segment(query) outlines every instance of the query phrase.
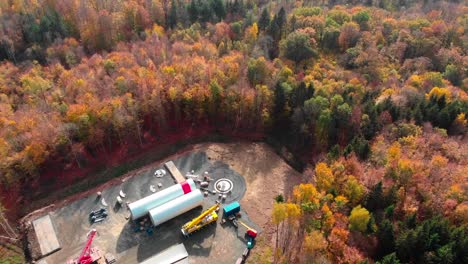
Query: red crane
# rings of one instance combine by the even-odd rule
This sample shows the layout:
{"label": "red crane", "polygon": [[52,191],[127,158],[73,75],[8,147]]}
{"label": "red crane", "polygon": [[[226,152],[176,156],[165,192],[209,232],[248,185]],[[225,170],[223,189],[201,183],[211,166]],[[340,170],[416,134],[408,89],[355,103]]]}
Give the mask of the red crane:
{"label": "red crane", "polygon": [[95,236],[97,232],[96,229],[92,229],[88,235],[88,239],[84,248],[78,259],[78,263],[81,264],[90,264],[92,263],[91,252],[91,245]]}
{"label": "red crane", "polygon": [[77,264],[92,264],[94,260],[93,259],[91,255],[92,254],[91,245],[95,236],[97,232],[96,229],[92,229],[88,234],[88,239],[85,246],[82,251],[80,255],[76,260],[70,262],[68,263]]}

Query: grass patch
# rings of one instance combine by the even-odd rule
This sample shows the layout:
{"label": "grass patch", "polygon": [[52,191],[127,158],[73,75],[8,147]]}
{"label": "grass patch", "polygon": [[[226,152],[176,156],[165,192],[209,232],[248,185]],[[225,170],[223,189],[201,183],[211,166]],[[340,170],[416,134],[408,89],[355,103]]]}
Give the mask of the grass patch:
{"label": "grass patch", "polygon": [[12,244],[6,244],[0,243],[0,264],[21,264],[26,263],[23,251],[21,248]]}

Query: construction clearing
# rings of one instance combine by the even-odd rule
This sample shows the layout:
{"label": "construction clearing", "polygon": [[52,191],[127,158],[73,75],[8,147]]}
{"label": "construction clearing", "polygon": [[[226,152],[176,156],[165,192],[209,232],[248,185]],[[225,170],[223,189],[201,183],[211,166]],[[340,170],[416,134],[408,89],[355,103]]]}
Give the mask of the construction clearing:
{"label": "construction clearing", "polygon": [[[226,157],[217,156],[218,153],[206,148],[171,157],[171,161],[162,162],[141,170],[135,175],[122,178],[114,184],[97,192],[55,210],[33,222],[34,227],[41,225],[56,231],[57,236],[56,241],[42,238],[46,232],[36,230],[36,235],[41,251],[37,260],[41,263],[163,263],[193,263],[234,263],[240,259],[244,262],[253,246],[257,235],[263,235],[261,226],[249,218],[265,215],[270,208],[253,210],[248,206],[257,196],[260,203],[272,206],[273,194],[263,185],[270,201],[260,201],[264,198],[257,192],[263,192],[261,188],[248,191],[250,185],[255,186],[257,179],[243,176],[222,160]],[[239,228],[239,223],[246,228]],[[286,182],[277,185],[285,186]]]}

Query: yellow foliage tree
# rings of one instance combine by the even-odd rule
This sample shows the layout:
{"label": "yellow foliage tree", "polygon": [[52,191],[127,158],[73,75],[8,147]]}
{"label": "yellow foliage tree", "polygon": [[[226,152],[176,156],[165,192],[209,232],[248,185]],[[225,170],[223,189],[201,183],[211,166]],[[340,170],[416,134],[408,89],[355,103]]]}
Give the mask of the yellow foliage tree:
{"label": "yellow foliage tree", "polygon": [[72,122],[78,122],[86,116],[89,109],[88,109],[86,105],[80,104],[72,104],[74,105],[70,105],[66,114],[68,120]]}
{"label": "yellow foliage tree", "polygon": [[150,31],[150,29],[145,30],[146,34],[149,35],[156,35],[160,37],[164,35],[164,31],[165,32],[163,27],[155,23]]}
{"label": "yellow foliage tree", "polygon": [[367,226],[369,222],[370,218],[370,214],[367,209],[363,208],[359,205],[352,209],[351,213],[349,217],[349,229],[357,231],[364,232],[367,230]]}
{"label": "yellow foliage tree", "polygon": [[468,223],[468,204],[466,203],[462,203],[457,206],[453,214],[454,217],[457,222],[462,224],[463,225],[467,225]]}
{"label": "yellow foliage tree", "polygon": [[252,43],[256,41],[258,34],[258,28],[257,23],[253,23],[253,25],[247,28],[247,30],[245,32],[245,38],[248,42],[252,44]]}
{"label": "yellow foliage tree", "polygon": [[435,97],[437,99],[441,99],[439,98],[445,97],[446,102],[450,102],[451,98],[451,92],[446,88],[435,87],[431,89],[431,90],[427,95],[426,93],[426,98],[428,101],[431,97]]}
{"label": "yellow foliage tree", "polygon": [[286,203],[285,205],[286,209],[286,213],[288,221],[292,224],[295,225],[297,224],[299,219],[301,215],[301,211],[300,207],[296,204],[292,203]]}
{"label": "yellow foliage tree", "polygon": [[284,221],[287,217],[287,212],[285,203],[275,203],[273,207],[272,218],[273,223],[276,225],[278,225]]}
{"label": "yellow foliage tree", "polygon": [[414,171],[413,166],[414,165],[412,161],[408,159],[402,159],[398,160],[398,171],[400,183],[401,183],[404,185],[408,184],[409,181],[412,176]]}
{"label": "yellow foliage tree", "polygon": [[335,202],[339,209],[340,208],[341,208],[346,205],[349,201],[345,196],[339,195],[336,197],[335,198]]}
{"label": "yellow foliage tree", "polygon": [[296,202],[300,203],[304,203],[311,202],[316,205],[318,206],[320,197],[320,195],[316,189],[312,184],[302,184],[295,186],[293,190],[293,197]]}
{"label": "yellow foliage tree", "polygon": [[448,165],[448,159],[443,156],[439,155],[434,155],[431,160],[431,166],[436,169],[440,169]]}
{"label": "yellow foliage tree", "polygon": [[453,127],[458,133],[462,134],[466,132],[468,126],[468,122],[465,113],[459,113],[453,123]]}
{"label": "yellow foliage tree", "polygon": [[347,180],[345,185],[342,191],[345,196],[349,199],[352,205],[355,205],[359,203],[362,199],[365,193],[365,187],[359,183],[357,179],[354,176],[350,175]]}
{"label": "yellow foliage tree", "polygon": [[49,153],[46,148],[46,147],[43,143],[39,142],[33,142],[25,148],[24,152],[25,151],[35,165],[38,166],[44,162]]}
{"label": "yellow foliage tree", "polygon": [[52,83],[49,79],[41,77],[40,71],[35,69],[29,73],[24,75],[20,77],[21,83],[25,93],[26,93],[35,99],[40,99],[47,103],[46,92],[52,88]]}
{"label": "yellow foliage tree", "polygon": [[447,197],[457,200],[459,202],[466,201],[464,200],[468,199],[468,194],[465,192],[460,184],[453,184],[449,189]]}
{"label": "yellow foliage tree", "polygon": [[315,172],[315,181],[317,186],[320,191],[326,191],[330,189],[333,185],[334,181],[334,176],[331,169],[330,169],[326,163],[321,162],[316,165]]}
{"label": "yellow foliage tree", "polygon": [[408,80],[408,84],[416,88],[420,88],[422,85],[423,81],[420,75],[412,75]]}
{"label": "yellow foliage tree", "polygon": [[304,239],[304,248],[306,253],[312,255],[316,255],[325,251],[328,245],[328,243],[321,232],[317,230],[313,230],[313,231],[306,235]]}
{"label": "yellow foliage tree", "polygon": [[0,154],[2,158],[8,157],[7,156],[11,149],[10,145],[5,139],[0,137]]}
{"label": "yellow foliage tree", "polygon": [[400,143],[396,141],[392,145],[388,150],[387,155],[388,161],[389,163],[393,163],[395,161],[399,160],[401,156],[401,147]]}
{"label": "yellow foliage tree", "polygon": [[272,217],[272,221],[276,226],[276,248],[278,248],[278,237],[279,225],[285,221],[286,220],[288,220],[288,223],[292,224],[294,226],[299,218],[301,214],[301,210],[297,204],[291,203],[275,203],[273,209]]}
{"label": "yellow foliage tree", "polygon": [[279,234],[278,233],[279,229],[279,225],[287,218],[287,214],[286,205],[283,203],[275,203],[273,207],[272,217],[272,221],[276,226],[276,239],[275,248],[278,249],[278,243],[279,239],[278,238]]}
{"label": "yellow foliage tree", "polygon": [[334,219],[332,211],[330,209],[327,204],[324,204],[321,209],[322,215],[322,228],[326,233],[330,232],[333,227],[335,223],[335,219]]}

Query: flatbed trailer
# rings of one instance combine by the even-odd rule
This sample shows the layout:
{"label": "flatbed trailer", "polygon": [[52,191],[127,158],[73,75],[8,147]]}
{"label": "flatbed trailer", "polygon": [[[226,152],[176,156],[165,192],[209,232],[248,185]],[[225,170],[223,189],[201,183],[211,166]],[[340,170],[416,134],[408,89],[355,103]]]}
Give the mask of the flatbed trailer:
{"label": "flatbed trailer", "polygon": [[174,161],[169,161],[164,164],[164,165],[166,168],[174,178],[175,179],[177,183],[181,183],[185,181],[186,180],[185,178],[178,169],[173,162]]}

